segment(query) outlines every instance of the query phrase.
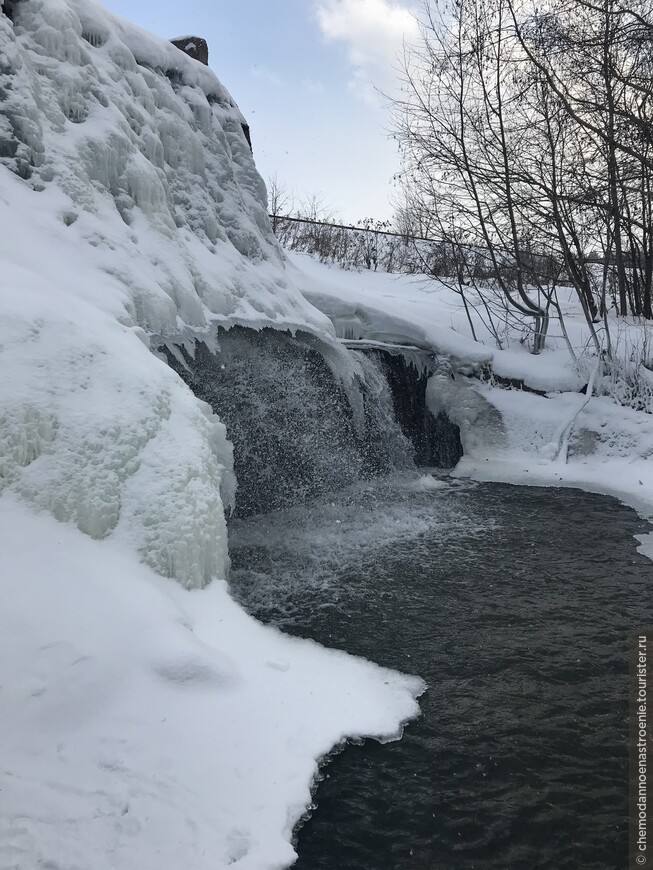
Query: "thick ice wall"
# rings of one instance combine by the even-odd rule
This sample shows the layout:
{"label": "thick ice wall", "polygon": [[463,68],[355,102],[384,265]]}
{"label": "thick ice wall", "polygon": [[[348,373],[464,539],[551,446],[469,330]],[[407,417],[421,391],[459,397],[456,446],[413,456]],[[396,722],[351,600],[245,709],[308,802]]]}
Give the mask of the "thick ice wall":
{"label": "thick ice wall", "polygon": [[[65,198],[53,219],[65,221],[100,269],[117,274],[130,293],[125,302],[128,317],[151,333],[177,336],[184,329],[209,333],[213,319],[223,324],[278,325],[331,332],[330,324],[290,286],[268,221],[265,185],[257,172],[243,128],[244,119],[225,89],[211,71],[167,42],[122,22],[89,0],[33,0],[17,3],[12,21],[0,13],[0,162],[26,180],[37,193],[57,188]],[[36,197],[34,209],[48,207]]]}
{"label": "thick ice wall", "polygon": [[124,538],[156,571],[197,587],[228,570],[223,502],[233,500],[232,454],[221,422],[148,347],[151,334],[185,340],[199,334],[210,344],[219,324],[299,328],[330,336],[331,325],[290,286],[266,216],[266,196],[242,128],[243,117],[213,73],[171,45],[114,18],[90,0],[20,0],[10,17],[0,14],[0,206],[8,217],[0,238],[3,371],[11,373],[0,386],[0,485],[95,538]]}
{"label": "thick ice wall", "polygon": [[505,446],[506,435],[504,423],[501,412],[483,395],[477,384],[465,377],[453,372],[450,366],[443,366],[429,378],[426,388],[426,403],[432,415],[437,418],[443,413],[453,425],[458,427],[463,454],[472,455],[480,451],[496,450]]}
{"label": "thick ice wall", "polygon": [[47,215],[30,212],[34,194],[10,175],[0,187],[0,209],[12,208],[12,220],[3,230],[3,280],[0,289],[0,367],[5,374],[0,385],[0,490],[12,489],[35,507],[49,511],[60,521],[71,522],[93,538],[120,538],[158,572],[176,578],[188,586],[202,586],[215,576],[225,576],[228,562],[223,502],[232,500],[231,449],[222,424],[149,349],[147,337],[140,327],[128,326],[82,297],[91,286],[99,297],[109,296],[120,309],[120,286],[107,275],[103,276],[80,258],[63,224],[52,234]]}

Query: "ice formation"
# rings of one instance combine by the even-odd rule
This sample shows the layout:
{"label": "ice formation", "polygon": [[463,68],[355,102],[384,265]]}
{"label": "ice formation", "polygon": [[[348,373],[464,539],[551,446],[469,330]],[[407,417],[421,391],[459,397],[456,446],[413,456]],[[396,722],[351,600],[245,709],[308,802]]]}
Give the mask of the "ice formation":
{"label": "ice formation", "polygon": [[59,220],[85,249],[96,267],[112,275],[125,289],[122,304],[125,315],[151,333],[177,336],[185,329],[210,333],[212,321],[297,327],[308,324],[322,332],[329,325],[289,284],[266,215],[266,194],[243,131],[244,118],[213,73],[166,42],[116,19],[88,0],[35,0],[17,5],[13,24],[4,16],[0,21],[3,99],[0,154],[5,165],[29,181],[29,188],[45,196],[34,197],[33,209],[47,209],[56,190]]}
{"label": "ice formation", "polygon": [[426,403],[432,415],[436,418],[440,413],[445,414],[454,425],[458,426],[464,454],[472,454],[480,448],[485,451],[500,448],[505,443],[505,430],[502,416],[498,409],[482,394],[477,385],[458,375],[453,374],[449,366],[434,373],[429,379],[426,389]]}
{"label": "ice formation", "polygon": [[12,380],[1,387],[2,442],[0,480],[34,503],[95,537],[124,536],[153,568],[192,587],[224,575],[228,564],[222,502],[232,496],[231,453],[222,425],[146,347],[196,336],[213,343],[218,324],[301,329],[330,338],[331,326],[289,282],[266,215],[266,191],[253,163],[240,112],[212,72],[171,45],[117,19],[89,0],[33,0],[15,5],[12,18],[0,14],[0,154],[3,210],[12,218],[3,229],[3,367],[12,366]]}

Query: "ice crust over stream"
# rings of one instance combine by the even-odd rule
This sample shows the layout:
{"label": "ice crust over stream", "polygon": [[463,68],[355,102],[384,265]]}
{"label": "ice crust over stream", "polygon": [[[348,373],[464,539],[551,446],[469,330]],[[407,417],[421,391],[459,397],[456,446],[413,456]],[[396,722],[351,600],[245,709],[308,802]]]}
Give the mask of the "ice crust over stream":
{"label": "ice crust over stream", "polygon": [[225,581],[229,564],[224,509],[233,499],[232,450],[222,423],[152,348],[214,341],[218,326],[303,330],[340,355],[329,320],[306,301],[288,276],[266,216],[265,191],[243,132],[240,112],[212,72],[167,43],[115,18],[91,0],[22,0],[0,8],[0,257],[0,553],[0,679],[3,720],[0,748],[5,778],[0,796],[0,866],[22,870],[176,870],[185,865],[200,870],[282,868],[293,861],[292,828],[308,803],[317,760],[346,736],[397,736],[404,721],[417,714],[421,682],[280,634],[248,618],[229,597]]}

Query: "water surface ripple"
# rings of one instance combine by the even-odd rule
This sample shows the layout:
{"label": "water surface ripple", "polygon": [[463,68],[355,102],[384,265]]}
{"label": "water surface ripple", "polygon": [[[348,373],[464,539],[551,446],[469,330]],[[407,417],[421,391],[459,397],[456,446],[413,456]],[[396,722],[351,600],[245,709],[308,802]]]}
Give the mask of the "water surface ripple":
{"label": "water surface ripple", "polygon": [[515,487],[443,479],[441,488],[429,487],[430,479],[406,475],[354,487],[328,500],[232,524],[233,592],[254,615],[283,629],[425,678],[430,688],[421,701],[423,716],[408,727],[401,742],[348,747],[327,766],[317,792],[318,809],[298,833],[299,870],[509,870],[527,868],[623,870],[627,865],[627,629],[651,622],[652,563],[637,553],[633,534],[648,529],[633,511],[611,499],[574,490]]}

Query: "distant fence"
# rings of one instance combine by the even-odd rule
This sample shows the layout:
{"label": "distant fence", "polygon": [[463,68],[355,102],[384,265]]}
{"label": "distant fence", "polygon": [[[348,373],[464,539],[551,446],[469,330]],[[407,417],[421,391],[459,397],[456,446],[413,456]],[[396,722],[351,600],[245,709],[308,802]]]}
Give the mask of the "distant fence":
{"label": "distant fence", "polygon": [[[345,269],[362,269],[413,274],[418,273],[439,277],[460,278],[462,283],[467,283],[469,279],[484,280],[496,277],[497,259],[501,270],[508,279],[515,270],[515,261],[509,252],[496,249],[491,254],[483,247],[468,243],[415,236],[390,230],[387,223],[368,220],[356,226],[283,215],[270,215],[275,235],[283,247],[295,251],[309,253],[325,263],[335,263]],[[522,266],[547,281],[547,274],[561,276],[561,266],[551,254],[523,252]]]}
{"label": "distant fence", "polygon": [[[495,248],[492,257],[486,248],[471,244],[417,236],[388,229],[388,223],[368,220],[356,226],[285,215],[270,215],[274,233],[283,247],[317,256],[322,262],[336,263],[345,269],[366,269],[389,272],[420,273],[441,277],[453,277],[464,274],[466,278],[493,278],[496,274],[495,256],[499,255],[501,271],[508,277],[515,268],[515,260],[510,252]],[[565,271],[555,255],[540,251],[535,252],[523,251],[521,265],[546,281],[547,274],[555,275],[559,281]],[[586,254],[585,263],[602,267],[606,261],[600,253],[593,251]],[[611,257],[608,266],[614,267]]]}
{"label": "distant fence", "polygon": [[400,238],[408,242],[421,241],[431,244],[442,244],[443,242],[435,239],[417,236],[376,227],[372,222],[370,225],[348,225],[323,221],[314,220],[306,218],[283,215],[276,215],[270,214],[269,218],[273,221],[273,228],[277,222],[285,222],[297,224],[308,224],[332,228],[342,230],[352,231],[358,233],[372,232],[384,236]]}
{"label": "distant fence", "polygon": [[451,274],[451,257],[444,242],[402,234],[387,228],[387,224],[369,221],[357,226],[282,215],[270,215],[274,232],[281,245],[290,250],[309,253],[319,258],[321,262],[336,263],[343,269],[367,269],[377,271],[410,273]]}

